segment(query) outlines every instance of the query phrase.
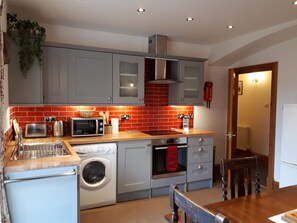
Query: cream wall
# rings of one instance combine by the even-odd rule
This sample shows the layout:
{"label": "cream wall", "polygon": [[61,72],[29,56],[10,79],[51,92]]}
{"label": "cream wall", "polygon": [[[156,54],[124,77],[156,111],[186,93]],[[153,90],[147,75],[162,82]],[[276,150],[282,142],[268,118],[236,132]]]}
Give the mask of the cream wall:
{"label": "cream wall", "polygon": [[238,121],[237,119],[238,126],[245,127],[249,127],[250,131],[249,140],[250,148],[249,148],[252,152],[269,156],[269,137],[270,111],[270,107],[271,79],[271,71],[268,72],[261,72],[246,74],[240,74],[239,79],[243,84],[243,94],[238,96]]}
{"label": "cream wall", "polygon": [[297,90],[296,86],[297,80],[297,65],[296,61],[297,55],[297,38],[295,38],[290,40],[271,47],[244,59],[237,63],[232,65],[231,67],[239,67],[278,61],[278,67],[277,104],[276,123],[276,129],[275,152],[275,180],[279,182],[280,166],[281,142],[281,138],[282,130],[281,132],[282,120],[282,108],[283,104],[297,104]]}
{"label": "cream wall", "polygon": [[209,81],[213,82],[213,98],[210,109],[209,109],[204,106],[194,106],[194,128],[209,130],[215,132],[214,144],[216,148],[215,157],[215,163],[219,163],[222,158],[225,158],[226,146],[226,135],[227,123],[226,116],[227,118],[228,90],[228,68],[224,67],[208,66],[208,63],[206,61],[205,68],[205,81]]}

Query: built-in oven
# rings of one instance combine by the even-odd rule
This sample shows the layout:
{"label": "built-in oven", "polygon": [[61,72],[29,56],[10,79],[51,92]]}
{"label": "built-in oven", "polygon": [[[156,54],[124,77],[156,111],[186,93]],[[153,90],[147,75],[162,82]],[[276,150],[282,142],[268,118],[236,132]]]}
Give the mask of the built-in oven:
{"label": "built-in oven", "polygon": [[[180,137],[180,138],[152,139],[152,179],[158,179],[175,176],[186,175],[187,157],[187,138],[185,137]],[[172,148],[177,150],[177,156],[176,161],[172,160],[168,161],[168,149]],[[168,162],[175,162],[177,163],[176,168],[177,169],[168,171]]]}
{"label": "built-in oven", "polygon": [[[169,193],[169,186],[172,184],[178,185],[181,191],[187,191],[186,177],[187,179],[187,137],[180,137],[176,138],[172,138],[152,139],[152,164],[151,193],[152,197],[165,195]],[[178,150],[174,152],[178,154],[174,162],[178,162],[176,168],[177,169],[168,171],[168,163],[172,161],[168,161],[168,149],[173,149],[171,148]]]}

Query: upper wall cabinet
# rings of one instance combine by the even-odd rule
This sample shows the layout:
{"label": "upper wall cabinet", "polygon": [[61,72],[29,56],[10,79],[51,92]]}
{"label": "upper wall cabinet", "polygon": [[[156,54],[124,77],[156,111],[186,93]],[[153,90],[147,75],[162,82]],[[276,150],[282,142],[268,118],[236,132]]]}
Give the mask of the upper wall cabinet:
{"label": "upper wall cabinet", "polygon": [[178,84],[171,84],[169,87],[169,105],[199,105],[203,104],[203,95],[204,73],[204,62],[189,61],[181,60],[179,63],[179,80],[182,82]]}
{"label": "upper wall cabinet", "polygon": [[129,104],[144,105],[144,57],[118,54],[113,54],[113,103],[124,104]]}
{"label": "upper wall cabinet", "polygon": [[12,41],[10,41],[10,47],[9,51],[10,61],[8,68],[9,76],[8,74],[9,90],[9,105],[21,105],[30,104],[35,105],[43,103],[42,97],[43,93],[42,84],[42,69],[38,64],[37,59],[33,66],[27,74],[26,78],[24,78],[21,72],[19,63],[18,46]]}
{"label": "upper wall cabinet", "polygon": [[44,67],[43,71],[44,77],[44,104],[63,104],[68,103],[68,50],[64,48],[44,47],[43,51],[44,53]]}
{"label": "upper wall cabinet", "polygon": [[112,54],[92,51],[80,50],[69,50],[69,103],[74,104],[112,104]]}

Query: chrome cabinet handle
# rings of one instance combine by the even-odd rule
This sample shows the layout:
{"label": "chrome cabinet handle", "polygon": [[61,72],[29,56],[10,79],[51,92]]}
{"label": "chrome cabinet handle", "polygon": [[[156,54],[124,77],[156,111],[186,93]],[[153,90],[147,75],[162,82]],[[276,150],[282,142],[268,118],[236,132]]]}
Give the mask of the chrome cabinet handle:
{"label": "chrome cabinet handle", "polygon": [[198,169],[200,170],[204,169],[203,165],[198,165]]}
{"label": "chrome cabinet handle", "polygon": [[199,147],[198,152],[203,152],[204,151],[203,148]]}
{"label": "chrome cabinet handle", "polygon": [[139,100],[142,101],[144,100],[143,97],[140,97]]}
{"label": "chrome cabinet handle", "polygon": [[108,97],[107,100],[110,101],[112,100],[112,97]]}
{"label": "chrome cabinet handle", "polygon": [[151,147],[151,146],[150,142],[148,145],[147,143],[147,147]]}
{"label": "chrome cabinet handle", "polygon": [[[165,150],[168,148],[166,147],[156,147],[153,149],[158,150]],[[180,145],[182,146],[177,146],[177,148],[186,148],[189,146],[185,145]]]}
{"label": "chrome cabinet handle", "polygon": [[42,179],[57,177],[69,176],[76,175],[76,170],[74,169],[71,171],[59,174],[47,175],[42,176],[30,177],[14,179],[10,179],[10,178],[6,176],[4,182],[4,184],[20,182],[25,181],[35,180]]}

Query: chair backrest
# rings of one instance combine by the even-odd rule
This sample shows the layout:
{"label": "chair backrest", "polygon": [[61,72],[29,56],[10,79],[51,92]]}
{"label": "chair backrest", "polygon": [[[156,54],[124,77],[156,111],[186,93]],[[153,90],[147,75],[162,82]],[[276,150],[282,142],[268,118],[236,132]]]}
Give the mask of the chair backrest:
{"label": "chair backrest", "polygon": [[220,165],[220,170],[222,178],[222,200],[227,200],[228,173],[230,173],[230,183],[231,199],[252,194],[252,178],[251,180],[252,171],[255,171],[255,175],[254,179],[255,183],[255,193],[260,193],[260,185],[259,180],[260,182],[259,175],[260,175],[258,167],[258,160],[256,155],[251,157],[238,158],[230,159],[222,159]]}
{"label": "chair backrest", "polygon": [[202,223],[229,223],[228,219],[224,216],[220,214],[216,215],[202,207],[192,201],[187,197],[181,193],[176,185],[171,185],[170,188],[170,204],[172,212],[172,216],[171,223],[175,223],[179,222],[179,218],[178,211],[179,207],[181,210],[181,222]]}

